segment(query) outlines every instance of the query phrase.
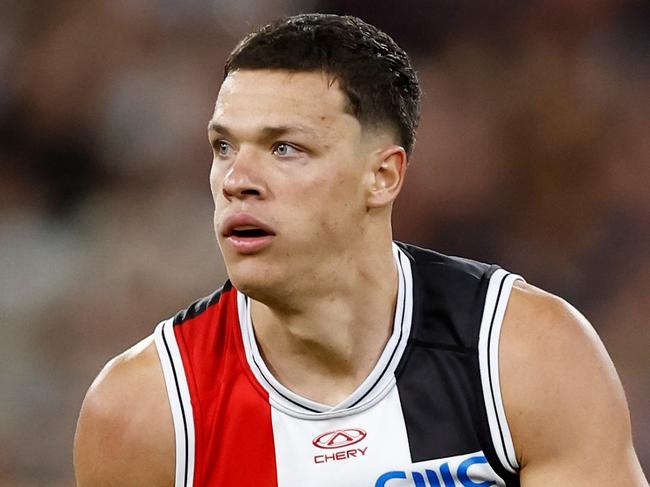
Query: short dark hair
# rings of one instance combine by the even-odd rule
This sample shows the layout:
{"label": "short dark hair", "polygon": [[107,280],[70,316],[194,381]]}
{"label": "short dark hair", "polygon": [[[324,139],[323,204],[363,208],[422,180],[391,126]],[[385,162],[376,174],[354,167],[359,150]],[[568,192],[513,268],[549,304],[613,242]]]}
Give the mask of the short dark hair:
{"label": "short dark hair", "polygon": [[337,81],[348,99],[347,110],[357,118],[362,125],[386,126],[395,130],[401,144],[409,155],[412,151],[420,113],[420,90],[416,74],[406,53],[385,33],[356,17],[327,14],[301,14],[279,20],[258,28],[239,42],[226,61],[224,78],[237,69],[260,69],[283,70],[293,72],[322,71]]}

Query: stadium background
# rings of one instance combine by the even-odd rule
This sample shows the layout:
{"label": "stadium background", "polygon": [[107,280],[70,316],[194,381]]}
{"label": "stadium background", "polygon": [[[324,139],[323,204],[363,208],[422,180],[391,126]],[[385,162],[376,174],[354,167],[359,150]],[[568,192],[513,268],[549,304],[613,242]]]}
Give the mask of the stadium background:
{"label": "stadium background", "polygon": [[104,362],[150,332],[158,321],[220,285],[225,276],[211,229],[211,203],[207,178],[211,156],[205,133],[227,52],[249,27],[288,13],[316,11],[357,14],[393,35],[412,56],[424,89],[422,125],[408,180],[394,217],[396,237],[447,252],[499,263],[573,302],[593,322],[617,365],[630,403],[636,446],[647,473],[650,469],[650,122],[650,3],[631,0],[470,1],[270,0],[59,0],[55,2],[4,0],[0,13],[0,487],[72,486],[71,447],[76,418],[84,392]]}

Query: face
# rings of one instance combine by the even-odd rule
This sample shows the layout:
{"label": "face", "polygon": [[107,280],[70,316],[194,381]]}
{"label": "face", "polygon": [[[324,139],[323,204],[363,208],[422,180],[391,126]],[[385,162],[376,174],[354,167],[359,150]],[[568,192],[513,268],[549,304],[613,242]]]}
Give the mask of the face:
{"label": "face", "polygon": [[209,138],[214,152],[210,181],[215,207],[214,222],[216,235],[231,280],[237,288],[254,297],[271,292],[285,293],[313,287],[316,280],[322,284],[341,267],[341,263],[362,236],[369,217],[368,190],[372,182],[377,149],[356,118],[345,112],[345,96],[336,83],[332,84],[326,75],[319,72],[289,73],[281,71],[241,70],[230,74],[221,86],[213,116],[209,124]]}

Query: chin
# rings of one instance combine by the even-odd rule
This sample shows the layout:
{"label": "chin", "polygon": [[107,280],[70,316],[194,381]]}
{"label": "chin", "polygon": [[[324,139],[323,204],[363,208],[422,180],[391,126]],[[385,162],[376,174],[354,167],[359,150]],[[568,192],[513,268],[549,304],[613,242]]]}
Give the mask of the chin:
{"label": "chin", "polygon": [[280,284],[283,280],[278,275],[277,269],[273,269],[257,259],[252,258],[248,258],[235,263],[226,264],[228,276],[234,287],[248,296],[258,301],[266,301],[279,292]]}

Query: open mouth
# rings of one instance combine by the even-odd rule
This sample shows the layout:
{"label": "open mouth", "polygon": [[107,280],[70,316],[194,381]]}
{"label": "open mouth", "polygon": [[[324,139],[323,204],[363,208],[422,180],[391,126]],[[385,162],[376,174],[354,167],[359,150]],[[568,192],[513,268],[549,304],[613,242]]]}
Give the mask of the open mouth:
{"label": "open mouth", "polygon": [[241,254],[253,254],[261,251],[271,245],[275,235],[273,229],[263,222],[250,215],[243,213],[239,213],[230,216],[224,220],[222,233],[228,246],[232,249]]}
{"label": "open mouth", "polygon": [[261,228],[249,226],[240,226],[232,229],[226,236],[233,236],[239,238],[258,238],[268,236],[272,234]]}

